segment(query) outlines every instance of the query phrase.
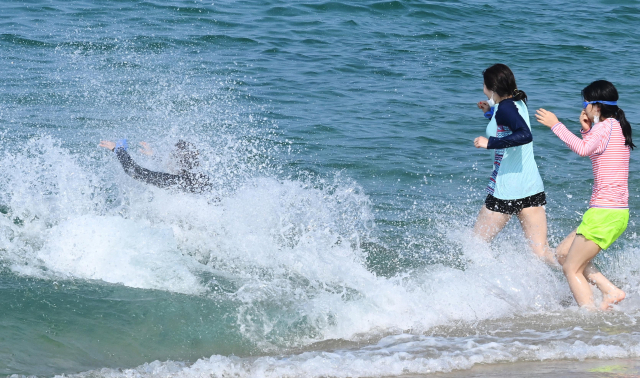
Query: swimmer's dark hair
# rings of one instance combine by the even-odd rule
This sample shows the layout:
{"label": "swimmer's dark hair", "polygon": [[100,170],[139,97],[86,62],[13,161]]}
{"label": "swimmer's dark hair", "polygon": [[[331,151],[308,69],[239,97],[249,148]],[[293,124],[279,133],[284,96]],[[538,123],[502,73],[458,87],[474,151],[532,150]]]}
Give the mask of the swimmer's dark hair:
{"label": "swimmer's dark hair", "polygon": [[[618,101],[619,95],[616,88],[611,82],[604,80],[596,80],[582,90],[582,96],[585,101],[595,101],[599,100],[606,101]],[[594,106],[599,106],[600,110],[601,119],[614,118],[619,121],[625,140],[625,145],[629,146],[632,150],[636,147],[632,141],[632,131],[630,123],[626,119],[624,111],[616,105],[609,105],[597,103]]]}
{"label": "swimmer's dark hair", "polygon": [[514,100],[518,101],[523,100],[526,104],[527,96],[525,92],[518,89],[517,88],[515,77],[509,67],[503,64],[495,64],[483,71],[484,85],[490,90],[494,92],[500,97],[513,96]]}
{"label": "swimmer's dark hair", "polygon": [[174,150],[173,155],[180,167],[185,171],[190,171],[194,169],[200,165],[199,156],[199,152],[193,143],[182,140],[180,140],[175,145],[176,149]]}

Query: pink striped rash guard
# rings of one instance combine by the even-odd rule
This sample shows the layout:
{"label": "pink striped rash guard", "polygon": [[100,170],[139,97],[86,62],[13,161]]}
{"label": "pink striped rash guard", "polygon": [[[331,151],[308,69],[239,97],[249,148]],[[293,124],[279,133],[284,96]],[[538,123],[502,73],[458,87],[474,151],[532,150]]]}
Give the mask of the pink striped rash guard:
{"label": "pink striped rash guard", "polygon": [[608,118],[595,125],[587,132],[581,131],[582,139],[578,137],[568,130],[565,125],[560,122],[553,126],[552,131],[573,151],[581,156],[589,156],[592,162],[594,179],[593,190],[590,202],[590,207],[623,209],[628,207],[628,183],[630,148],[625,145],[625,140],[619,122],[613,118]]}

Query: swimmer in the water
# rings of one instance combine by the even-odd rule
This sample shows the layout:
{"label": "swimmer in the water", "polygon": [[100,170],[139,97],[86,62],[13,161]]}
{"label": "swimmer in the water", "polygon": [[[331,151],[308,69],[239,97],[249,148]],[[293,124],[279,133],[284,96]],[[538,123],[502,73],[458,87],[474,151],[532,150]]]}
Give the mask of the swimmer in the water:
{"label": "swimmer in the water", "polygon": [[[124,139],[117,142],[107,141],[101,141],[99,146],[114,151],[125,172],[134,179],[166,189],[177,189],[181,191],[192,193],[202,193],[210,191],[212,188],[209,177],[203,174],[193,171],[200,165],[199,158],[199,152],[192,143],[181,140],[176,143],[175,148],[171,155],[172,166],[170,169],[174,171],[170,173],[158,172],[152,171],[141,167],[133,160],[127,151],[127,140]],[[148,155],[152,153],[147,143],[141,142],[143,148],[141,152]]]}

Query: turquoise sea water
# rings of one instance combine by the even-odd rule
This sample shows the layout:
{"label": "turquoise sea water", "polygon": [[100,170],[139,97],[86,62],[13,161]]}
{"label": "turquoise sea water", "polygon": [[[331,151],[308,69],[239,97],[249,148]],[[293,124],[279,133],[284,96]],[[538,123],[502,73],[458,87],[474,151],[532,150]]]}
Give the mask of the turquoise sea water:
{"label": "turquoise sea water", "polygon": [[[360,377],[445,372],[484,363],[640,356],[640,251],[637,240],[640,187],[637,151],[632,153],[630,184],[631,222],[622,238],[596,259],[603,271],[627,292],[629,298],[610,314],[589,314],[578,310],[561,274],[533,258],[515,221],[489,246],[478,245],[469,236],[492,167],[489,152],[473,148],[473,138],[483,134],[487,122],[474,104],[483,99],[481,70],[498,61],[509,65],[529,99],[530,112],[545,106],[575,131],[581,106],[580,90],[595,79],[610,79],[621,93],[620,105],[636,130],[640,121],[640,77],[638,66],[640,6],[634,1],[586,1],[577,6],[553,2],[413,1],[306,2],[298,1],[5,1],[0,17],[0,375],[160,376],[261,377]],[[536,158],[547,190],[550,243],[554,246],[577,225],[589,199],[592,181],[590,160],[573,155],[547,128],[532,120]],[[100,140],[125,138],[133,145],[145,140],[153,146],[154,157],[131,153],[143,166],[165,171],[171,147],[179,138],[195,142],[216,190],[209,197],[176,194],[143,185],[126,176],[112,153],[96,147]]]}

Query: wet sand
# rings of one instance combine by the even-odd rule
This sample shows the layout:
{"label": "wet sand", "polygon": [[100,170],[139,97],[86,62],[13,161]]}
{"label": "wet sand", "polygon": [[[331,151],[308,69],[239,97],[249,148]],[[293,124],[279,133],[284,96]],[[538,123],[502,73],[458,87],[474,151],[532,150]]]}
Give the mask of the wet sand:
{"label": "wet sand", "polygon": [[640,377],[640,359],[617,359],[615,360],[556,361],[522,362],[486,365],[479,364],[468,370],[460,370],[447,373],[439,373],[428,375],[408,375],[407,378],[463,378],[488,378],[501,377],[532,378],[544,378],[551,377],[574,378],[592,377],[607,378],[611,377],[620,378]]}

